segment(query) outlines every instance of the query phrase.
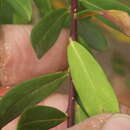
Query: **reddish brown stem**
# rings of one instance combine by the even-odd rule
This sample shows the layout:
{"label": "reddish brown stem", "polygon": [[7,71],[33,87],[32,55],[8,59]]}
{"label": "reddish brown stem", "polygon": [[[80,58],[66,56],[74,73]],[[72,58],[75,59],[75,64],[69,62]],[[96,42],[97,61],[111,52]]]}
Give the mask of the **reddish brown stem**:
{"label": "reddish brown stem", "polygon": [[[74,112],[75,104],[75,91],[71,78],[71,76],[69,76],[69,97],[68,112],[68,117],[67,126],[68,128],[74,125],[74,116],[75,110]],[[77,40],[77,10],[78,4],[77,0],[71,0],[71,10],[73,18],[72,17],[71,28],[71,35],[70,33],[72,40],[78,41]]]}
{"label": "reddish brown stem", "polygon": [[71,76],[69,76],[69,82],[68,80],[69,86],[69,98],[68,111],[68,115],[67,126],[68,128],[74,125],[74,117],[75,113],[74,115],[75,110],[74,112],[75,104],[75,90],[73,84],[71,80]]}
{"label": "reddish brown stem", "polygon": [[78,4],[77,0],[71,0],[71,10],[73,18],[72,17],[71,28],[71,36],[72,40],[77,40],[77,12]]}

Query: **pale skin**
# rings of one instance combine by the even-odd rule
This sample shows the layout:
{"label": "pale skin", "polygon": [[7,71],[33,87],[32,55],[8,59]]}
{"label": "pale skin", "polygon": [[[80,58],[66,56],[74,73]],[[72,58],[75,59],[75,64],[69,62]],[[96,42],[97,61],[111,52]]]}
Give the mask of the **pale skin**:
{"label": "pale skin", "polygon": [[[69,129],[67,130],[109,130],[130,130],[130,126],[127,125],[127,120],[129,123],[130,118],[129,116],[121,114],[114,114],[108,113],[106,114],[98,115],[94,117],[92,117]],[[46,73],[55,72],[58,70],[63,70],[67,68],[67,57],[66,50],[68,43],[69,35],[69,31],[64,29],[63,29],[56,43],[55,44],[46,54],[44,61],[48,67],[46,67],[45,72]],[[44,101],[39,104],[42,105],[46,105],[58,108],[59,109],[62,111],[66,112],[68,103],[68,96],[66,95],[57,94],[53,94]],[[10,123],[1,130],[15,130],[16,124],[17,124],[17,120],[14,121]],[[125,113],[126,114],[130,114],[130,110],[129,109],[126,105],[121,105],[121,112]],[[57,127],[50,130],[65,130],[66,128],[66,122],[63,123]],[[119,128],[119,129],[115,126],[116,124],[117,122],[114,120],[118,117],[118,118],[121,117],[121,120],[122,120],[124,119],[126,123],[124,125],[123,121],[122,122],[117,124]],[[9,89],[4,89],[3,87],[0,92],[2,96]],[[26,26],[26,30],[31,31],[30,27]],[[124,99],[128,100],[126,97],[125,93],[123,93]],[[52,58],[54,60],[53,63],[53,69],[51,66],[52,62]],[[53,53],[54,55],[56,52],[57,56],[53,57]],[[116,129],[112,128],[114,125]],[[17,26],[17,29],[19,29],[19,26]],[[5,29],[4,31],[9,31]],[[115,89],[117,93],[117,91],[120,91]],[[43,69],[44,71],[44,67],[43,65]],[[110,121],[111,124],[109,124]],[[121,103],[123,104],[123,102]],[[130,105],[129,103],[128,105]],[[106,123],[107,121],[108,123]],[[111,126],[112,124],[112,127]]]}

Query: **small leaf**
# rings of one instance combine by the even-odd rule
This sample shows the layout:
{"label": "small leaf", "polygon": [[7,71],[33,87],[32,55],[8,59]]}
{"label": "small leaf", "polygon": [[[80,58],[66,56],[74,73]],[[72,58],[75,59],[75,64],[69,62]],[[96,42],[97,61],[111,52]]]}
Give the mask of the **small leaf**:
{"label": "small leaf", "polygon": [[114,10],[112,9],[116,10],[120,10],[125,11],[129,13],[130,13],[130,8],[126,5],[116,0],[105,0],[105,3],[104,0],[80,0],[83,6],[87,8],[87,9],[96,10]]}
{"label": "small leaf", "polygon": [[15,13],[22,17],[23,17],[23,19],[30,21],[31,20],[32,12],[32,8],[31,1],[29,0],[6,0],[9,6],[10,6],[14,9]]}
{"label": "small leaf", "polygon": [[119,112],[119,104],[112,88],[105,75],[103,71],[92,55],[84,48],[78,43],[72,40],[68,48],[68,59],[71,73],[73,82],[75,86],[76,90],[84,108],[88,114],[90,116],[91,116],[107,112]]}
{"label": "small leaf", "polygon": [[123,33],[124,32],[127,36],[130,36],[130,16],[128,15],[129,14],[123,11],[115,10],[109,10],[107,11],[100,11],[99,14],[103,16],[107,19],[109,20],[121,29]]}
{"label": "small leaf", "polygon": [[17,130],[48,130],[48,129],[56,126],[61,123],[67,119],[67,116],[62,112],[55,108],[50,107],[46,106],[35,106],[31,108],[30,108],[23,113],[18,124],[18,126]]}
{"label": "small leaf", "polygon": [[42,16],[45,15],[46,15],[52,11],[53,9],[52,10],[51,0],[34,0],[35,3],[38,8],[39,9]]}
{"label": "small leaf", "polygon": [[100,28],[95,24],[91,22],[87,19],[82,19],[84,20],[80,20],[78,24],[79,30],[78,28],[78,33],[85,42],[87,44],[91,47],[97,50],[105,50],[107,47],[107,41],[104,36]]}
{"label": "small leaf", "polygon": [[31,36],[32,41],[32,45],[35,50],[38,57],[39,58],[41,58],[46,51],[52,46],[57,39],[62,28],[64,24],[64,21],[67,17],[68,16],[67,11],[66,9],[60,9],[53,11],[53,12],[46,16],[33,28]]}
{"label": "small leaf", "polygon": [[50,74],[46,75],[36,78],[33,79],[20,84],[21,85],[18,85],[7,93],[0,101],[0,128],[1,128],[14,119],[18,116],[27,108],[33,105],[38,103],[44,99],[48,96],[54,91],[58,88],[59,88],[61,84],[65,79],[67,75],[65,72],[59,72],[61,73]]}

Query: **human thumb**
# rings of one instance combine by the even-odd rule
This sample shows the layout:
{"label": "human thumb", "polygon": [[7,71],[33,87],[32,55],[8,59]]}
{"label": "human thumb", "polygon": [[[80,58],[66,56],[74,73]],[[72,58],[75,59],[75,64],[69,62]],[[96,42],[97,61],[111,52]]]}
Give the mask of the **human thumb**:
{"label": "human thumb", "polygon": [[116,115],[108,114],[102,114],[104,115],[100,115],[93,117],[92,117],[86,120],[81,123],[78,124],[71,128],[67,129],[68,130],[130,130],[130,116],[123,114],[114,114]]}

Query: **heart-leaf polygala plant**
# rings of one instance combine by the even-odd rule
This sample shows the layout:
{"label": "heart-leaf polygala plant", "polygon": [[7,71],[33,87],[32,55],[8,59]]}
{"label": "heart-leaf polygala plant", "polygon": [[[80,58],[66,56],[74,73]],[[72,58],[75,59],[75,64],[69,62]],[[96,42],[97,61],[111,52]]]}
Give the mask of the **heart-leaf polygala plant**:
{"label": "heart-leaf polygala plant", "polygon": [[[17,85],[9,91],[6,95],[1,98],[0,103],[0,128],[2,129],[4,126],[17,117],[20,116],[19,122],[16,130],[32,130],[36,129],[41,130],[47,130],[59,124],[68,118],[69,127],[74,124],[69,124],[71,122],[79,123],[81,121],[94,115],[100,114],[108,112],[116,113],[120,112],[119,107],[119,103],[111,85],[101,67],[98,63],[93,55],[93,49],[97,51],[104,51],[108,48],[106,38],[101,28],[101,24],[121,32],[129,36],[130,32],[130,25],[125,23],[127,20],[129,24],[130,22],[130,8],[122,2],[118,0],[64,0],[58,1],[60,0],[0,0],[0,24],[10,24],[33,23],[34,15],[32,8],[36,7],[36,12],[38,13],[38,17],[36,17],[35,23],[32,30],[30,39],[31,39],[32,47],[34,50],[38,59],[42,58],[47,51],[53,46],[63,28],[71,31],[70,35],[69,44],[67,48],[67,53],[69,66],[67,72],[59,72],[45,75],[31,79]],[[69,100],[69,106],[68,108],[72,109],[71,113],[66,114],[52,107],[38,106],[36,104],[43,100],[51,94],[60,87],[62,83],[67,77],[69,77],[70,87],[72,91],[67,92],[71,100],[75,98],[75,106],[73,101]],[[8,9],[8,13],[4,13],[7,11]]]}

